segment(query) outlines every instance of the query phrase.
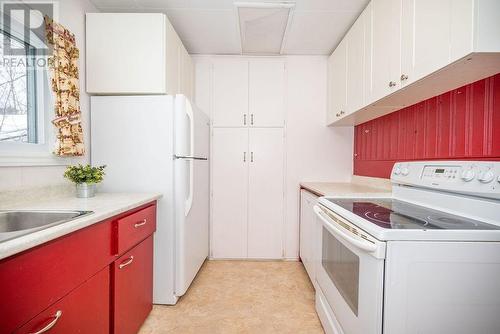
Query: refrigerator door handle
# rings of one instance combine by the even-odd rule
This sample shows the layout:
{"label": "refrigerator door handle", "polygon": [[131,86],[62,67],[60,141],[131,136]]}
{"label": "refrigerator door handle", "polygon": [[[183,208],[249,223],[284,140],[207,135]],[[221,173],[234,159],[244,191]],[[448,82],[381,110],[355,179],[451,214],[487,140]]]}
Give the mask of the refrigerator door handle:
{"label": "refrigerator door handle", "polygon": [[178,159],[191,160],[201,160],[206,161],[209,159],[205,157],[183,156],[175,155],[174,155],[174,159]]}
{"label": "refrigerator door handle", "polygon": [[190,130],[190,155],[185,157],[185,159],[189,160],[189,193],[185,203],[185,216],[187,217],[192,207],[193,201],[193,197],[194,187],[193,183],[194,179],[194,170],[193,161],[195,160],[194,153],[194,149],[195,145],[194,141],[195,137],[194,130],[195,132],[194,115],[193,110],[188,100],[186,104],[185,110],[187,115],[189,119],[190,124],[189,128]]}

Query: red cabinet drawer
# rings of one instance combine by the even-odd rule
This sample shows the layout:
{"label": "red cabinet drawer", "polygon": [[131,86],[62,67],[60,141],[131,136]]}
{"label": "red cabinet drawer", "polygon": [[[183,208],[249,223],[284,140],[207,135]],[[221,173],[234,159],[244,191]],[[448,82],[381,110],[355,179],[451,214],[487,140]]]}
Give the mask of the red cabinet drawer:
{"label": "red cabinet drawer", "polygon": [[73,333],[86,334],[109,333],[109,297],[110,269],[107,267],[94,276],[50,307],[41,313],[28,323],[14,332],[17,334],[32,333],[36,333],[45,328],[49,334],[64,334]]}
{"label": "red cabinet drawer", "polygon": [[133,213],[116,221],[117,239],[117,254],[122,254],[152,234],[153,234],[156,229],[156,205],[152,205]]}
{"label": "red cabinet drawer", "polygon": [[0,261],[0,333],[9,333],[27,322],[48,307],[76,288],[100,270],[109,265],[114,259],[112,252],[112,226],[111,221],[106,221],[75,232],[19,254]]}
{"label": "red cabinet drawer", "polygon": [[114,282],[113,301],[113,332],[116,334],[136,334],[152,308],[153,282],[153,237],[151,236],[145,240],[115,261],[113,265],[113,278]]}

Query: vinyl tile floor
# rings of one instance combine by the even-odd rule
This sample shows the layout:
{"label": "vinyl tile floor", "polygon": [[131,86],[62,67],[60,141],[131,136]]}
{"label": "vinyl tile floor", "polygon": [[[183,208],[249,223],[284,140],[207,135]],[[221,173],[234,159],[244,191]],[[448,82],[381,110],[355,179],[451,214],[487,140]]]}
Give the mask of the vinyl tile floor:
{"label": "vinyl tile floor", "polygon": [[138,334],[152,334],[175,333],[185,334],[194,333],[198,334],[253,333],[281,333],[306,334],[324,333],[315,310],[314,301],[314,290],[301,262],[233,261],[206,261],[187,293],[181,298],[175,306],[155,306]]}

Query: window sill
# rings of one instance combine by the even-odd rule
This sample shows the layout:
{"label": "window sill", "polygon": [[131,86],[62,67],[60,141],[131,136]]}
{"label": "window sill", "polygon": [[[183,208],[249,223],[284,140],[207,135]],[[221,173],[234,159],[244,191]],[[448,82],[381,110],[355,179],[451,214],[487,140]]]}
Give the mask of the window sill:
{"label": "window sill", "polygon": [[38,166],[65,166],[73,164],[78,158],[74,157],[66,158],[58,157],[51,154],[34,154],[32,155],[25,155],[21,156],[11,155],[0,155],[0,167],[15,167]]}

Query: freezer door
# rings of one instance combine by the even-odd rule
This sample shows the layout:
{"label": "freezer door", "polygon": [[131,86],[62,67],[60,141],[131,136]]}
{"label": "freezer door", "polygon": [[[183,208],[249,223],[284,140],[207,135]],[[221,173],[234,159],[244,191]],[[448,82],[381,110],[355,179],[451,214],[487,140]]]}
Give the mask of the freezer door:
{"label": "freezer door", "polygon": [[204,261],[208,257],[209,223],[209,164],[208,160],[209,148],[209,121],[207,116],[190,103],[188,99],[182,95],[176,95],[175,112],[175,143],[176,153],[174,158],[175,162],[176,222],[176,295],[180,296],[184,294]]}

